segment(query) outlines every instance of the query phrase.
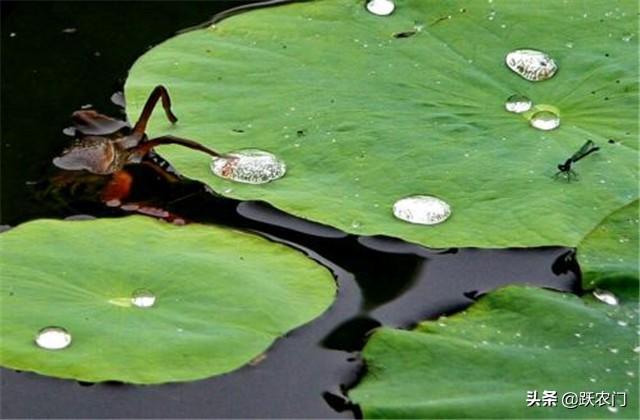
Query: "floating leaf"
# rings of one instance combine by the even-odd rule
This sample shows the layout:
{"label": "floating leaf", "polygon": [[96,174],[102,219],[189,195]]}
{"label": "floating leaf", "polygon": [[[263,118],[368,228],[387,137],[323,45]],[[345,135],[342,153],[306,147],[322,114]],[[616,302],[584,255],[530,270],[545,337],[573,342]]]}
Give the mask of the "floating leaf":
{"label": "floating leaf", "polygon": [[[364,355],[367,365],[367,374],[361,383],[349,393],[350,399],[361,405],[365,418],[520,418],[551,417],[601,418],[606,417],[637,418],[638,408],[637,303],[613,308],[592,298],[582,299],[573,295],[526,287],[510,286],[483,297],[467,311],[445,320],[424,322],[414,332],[384,328],[375,333],[365,348]],[[616,407],[594,406],[569,409],[562,406],[562,395],[571,392],[579,394],[590,392],[594,402],[598,392],[626,392],[627,406],[622,408],[622,395],[616,395]],[[535,391],[540,399],[545,391],[556,391],[556,407],[542,406],[527,407],[527,391]]]}
{"label": "floating leaf", "polygon": [[[47,220],[26,223],[0,235],[1,292],[0,363],[5,367],[91,382],[111,380],[145,384],[198,379],[235,370],[265,351],[278,337],[318,316],[331,304],[335,293],[335,282],[328,271],[296,251],[253,235],[233,230],[201,225],[176,226],[140,217],[129,217],[124,219],[66,222]],[[57,337],[43,337],[40,341],[62,349],[46,350],[35,345],[36,335],[46,327],[62,328],[73,341],[64,349]]]}
{"label": "floating leaf", "polygon": [[[228,195],[238,199],[264,200],[289,213],[359,234],[383,234],[434,247],[468,246],[493,247],[556,245],[574,246],[608,214],[638,198],[637,141],[638,47],[637,36],[637,3],[628,1],[548,2],[538,8],[525,1],[450,1],[398,0],[391,16],[377,16],[367,12],[364,0],[320,0],[260,9],[229,17],[213,26],[176,36],[145,53],[132,68],[126,86],[127,112],[137,116],[151,87],[164,83],[171,93],[179,123],[173,128],[157,114],[151,124],[151,136],[170,133],[194,139],[222,152],[254,147],[274,153],[287,164],[287,176],[267,185],[234,185]],[[391,210],[395,201],[411,195],[433,195],[450,204],[453,216],[438,226],[416,226],[394,218]],[[508,69],[505,56],[516,49],[536,49],[549,55],[559,67],[553,78],[533,83]],[[179,171],[222,192],[233,183],[213,176],[207,156],[171,147],[161,151]],[[590,138],[602,149],[575,165],[579,181],[554,180],[557,166]],[[528,120],[535,112],[558,112],[561,126],[548,132],[531,127]],[[536,105],[521,115],[505,111],[505,100],[515,94],[524,95]]]}
{"label": "floating leaf", "polygon": [[627,289],[623,292],[628,294],[630,299],[637,299],[638,293],[638,279],[640,278],[638,265],[639,251],[638,232],[640,227],[639,222],[639,202],[635,201],[608,216],[591,232],[580,243],[578,250],[578,258],[582,273],[583,285],[587,290],[595,287],[604,288]]}
{"label": "floating leaf", "polygon": [[[364,380],[350,395],[353,400],[362,405],[366,417],[407,418],[434,417],[575,417],[579,418],[613,416],[637,418],[638,406],[638,261],[638,202],[634,202],[609,216],[581,242],[577,254],[582,266],[583,282],[587,287],[607,287],[582,300],[575,296],[530,288],[510,287],[490,293],[464,313],[441,322],[424,322],[413,332],[383,328],[373,335],[363,352],[369,370]],[[562,407],[560,397],[567,392],[626,392],[628,407],[580,407],[573,410]],[[544,390],[557,391],[558,407],[526,407],[526,391],[538,391],[539,398]],[[623,403],[619,395],[618,406]]]}

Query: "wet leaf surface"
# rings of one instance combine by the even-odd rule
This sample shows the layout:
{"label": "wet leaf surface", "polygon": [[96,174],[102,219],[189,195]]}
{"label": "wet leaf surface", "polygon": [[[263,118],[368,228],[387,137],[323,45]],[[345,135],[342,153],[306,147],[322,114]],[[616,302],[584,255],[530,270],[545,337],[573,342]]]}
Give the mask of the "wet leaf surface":
{"label": "wet leaf surface", "polygon": [[613,288],[626,295],[630,299],[638,299],[638,265],[639,247],[638,241],[639,219],[639,209],[638,200],[613,213],[602,221],[580,244],[578,248],[578,257],[583,277],[583,287],[588,290],[596,288]]}
{"label": "wet leaf surface", "polygon": [[[216,178],[209,169],[209,159],[173,147],[161,151],[183,175],[206,182],[217,191],[234,198],[263,200],[289,213],[358,234],[384,234],[429,246],[522,247],[553,245],[574,246],[606,216],[637,198],[637,37],[624,35],[637,32],[636,5],[629,2],[553,2],[533,11],[528,3],[519,1],[451,2],[398,1],[392,16],[375,16],[368,12],[360,0],[324,0],[266,8],[233,16],[207,28],[179,35],[150,50],[133,65],[125,90],[128,114],[137,115],[151,86],[164,83],[171,93],[180,123],[171,128],[158,113],[151,125],[153,131],[191,138],[223,152],[254,147],[274,153],[287,164],[287,176],[268,185],[250,186]],[[394,218],[391,209],[397,200],[412,195],[432,195],[451,205],[452,217],[437,226],[415,226]],[[531,83],[506,67],[505,55],[517,49],[537,49],[552,58],[559,68],[551,79]],[[554,176],[558,166],[589,138],[602,149],[574,166],[579,178],[570,182]],[[539,112],[558,112],[561,126],[548,132],[533,128],[527,120]],[[531,111],[518,115],[505,110],[505,101],[514,94],[524,95],[534,103]],[[410,38],[392,35],[414,30]]]}
{"label": "wet leaf surface", "polygon": [[[280,336],[320,315],[334,300],[335,282],[329,271],[296,251],[256,236],[234,230],[194,224],[182,227],[134,216],[121,219],[66,222],[47,220],[26,223],[0,235],[2,274],[1,364],[6,367],[91,382],[111,380],[144,384],[194,380],[232,371],[260,355]],[[64,328],[72,337],[71,345],[59,350],[44,350],[61,345],[58,337],[43,337],[37,341],[46,344],[39,347],[34,341],[38,332],[47,327]]]}
{"label": "wet leaf surface", "polygon": [[[637,200],[608,217],[582,241],[577,251],[583,268],[583,284],[589,289],[597,287],[592,296],[579,297],[540,289],[512,286],[490,293],[466,311],[447,319],[423,322],[413,332],[383,328],[373,335],[363,352],[368,369],[365,379],[350,393],[350,397],[361,405],[366,417],[402,418],[461,417],[613,417],[636,418],[638,409],[638,358],[640,350],[638,343],[638,204]],[[560,398],[567,392],[609,392],[626,392],[627,406],[623,408],[621,398],[613,409],[606,404],[569,409],[563,407]],[[537,391],[541,395],[544,390],[557,391],[558,407],[526,407],[526,391]]]}
{"label": "wet leaf surface", "polygon": [[[349,395],[352,400],[361,405],[365,418],[449,418],[478,417],[495,418],[574,417],[578,418],[601,417],[635,418],[638,410],[638,387],[637,318],[637,302],[631,301],[622,306],[612,307],[589,297],[582,299],[573,295],[519,286],[510,286],[487,295],[467,311],[449,318],[421,323],[413,332],[383,328],[375,333],[363,351],[368,370],[365,378]],[[620,407],[623,398],[618,396],[615,413],[608,410],[607,405],[568,409],[562,406],[561,399],[566,392],[608,392],[627,392],[627,407]],[[527,391],[537,391],[540,398],[544,390],[557,391],[557,407],[527,407]]]}

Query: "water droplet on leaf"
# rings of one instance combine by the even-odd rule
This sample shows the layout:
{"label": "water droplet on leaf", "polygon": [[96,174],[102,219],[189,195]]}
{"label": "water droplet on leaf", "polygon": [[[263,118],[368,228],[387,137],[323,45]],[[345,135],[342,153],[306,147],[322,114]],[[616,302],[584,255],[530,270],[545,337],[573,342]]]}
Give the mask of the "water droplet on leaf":
{"label": "water droplet on leaf", "polygon": [[410,223],[428,225],[433,225],[438,224],[446,220],[451,215],[451,209],[449,205],[442,200],[435,197],[423,195],[415,195],[417,196],[406,197],[395,202],[393,206],[393,213],[396,218]]}
{"label": "water droplet on leaf", "polygon": [[371,13],[378,16],[387,16],[391,14],[395,9],[395,5],[393,1],[389,0],[369,0],[366,4],[367,10]]}
{"label": "water droplet on leaf", "polygon": [[131,298],[131,303],[136,307],[145,309],[154,306],[156,300],[156,296],[149,290],[145,289],[139,289],[134,291]]}
{"label": "water droplet on leaf", "polygon": [[44,349],[51,350],[58,350],[66,348],[70,345],[72,340],[71,336],[64,328],[58,327],[46,327],[39,331],[36,337],[35,341],[38,346]]}
{"label": "water droplet on leaf", "polygon": [[619,302],[617,297],[612,293],[608,291],[600,289],[595,289],[593,292],[593,296],[595,297],[602,302],[607,304],[610,305],[618,305]]}
{"label": "water droplet on leaf", "polygon": [[542,81],[553,77],[557,70],[557,66],[554,60],[546,54],[540,51],[529,49],[523,49],[521,50],[515,50],[506,55],[505,61],[508,67],[517,74],[529,81]]}
{"label": "water droplet on leaf", "polygon": [[286,174],[286,165],[274,155],[265,151],[254,149],[244,149],[221,157],[213,158],[210,167],[213,173],[219,177],[232,180],[238,182],[252,184],[264,184],[280,178]]}
{"label": "water droplet on leaf", "polygon": [[523,95],[517,94],[513,94],[515,95],[510,96],[505,103],[505,109],[510,112],[516,113],[520,113],[528,111],[532,105],[532,101],[527,97]]}
{"label": "water droplet on leaf", "polygon": [[537,112],[532,116],[530,121],[530,125],[535,128],[546,131],[556,129],[560,124],[560,120],[559,116],[555,113],[551,111],[546,110],[542,110]]}

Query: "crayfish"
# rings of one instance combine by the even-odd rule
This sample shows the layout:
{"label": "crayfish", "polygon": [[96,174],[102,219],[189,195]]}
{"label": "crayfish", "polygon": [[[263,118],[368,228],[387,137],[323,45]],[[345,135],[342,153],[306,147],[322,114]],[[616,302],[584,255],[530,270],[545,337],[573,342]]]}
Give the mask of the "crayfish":
{"label": "crayfish", "polygon": [[220,157],[220,154],[194,141],[167,135],[151,139],[145,134],[147,123],[157,102],[161,100],[166,116],[171,123],[177,122],[177,117],[172,113],[170,97],[165,87],[160,85],[155,87],[149,97],[135,126],[131,129],[125,121],[119,121],[91,110],[82,110],[74,112],[72,116],[75,127],[75,132],[79,135],[74,145],[64,150],[62,155],[53,159],[54,166],[66,170],[85,170],[95,174],[102,175],[114,174],[128,164],[141,162],[143,157],[147,155],[154,147],[167,144],[176,144],[203,152],[215,157]]}

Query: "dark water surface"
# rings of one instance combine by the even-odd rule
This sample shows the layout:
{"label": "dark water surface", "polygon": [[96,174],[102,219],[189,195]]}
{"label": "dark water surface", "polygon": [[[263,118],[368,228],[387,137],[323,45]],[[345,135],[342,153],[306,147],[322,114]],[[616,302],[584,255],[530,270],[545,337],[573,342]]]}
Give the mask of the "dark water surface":
{"label": "dark water surface", "polygon": [[[369,332],[380,325],[404,327],[467,307],[478,295],[505,284],[524,283],[576,292],[578,271],[574,262],[565,258],[571,251],[563,248],[507,250],[430,250],[389,238],[355,236],[286,215],[265,204],[224,199],[205,191],[201,184],[186,181],[175,185],[165,185],[143,167],[130,167],[135,180],[132,197],[155,200],[161,206],[191,221],[229,225],[251,230],[302,250],[334,272],[339,286],[338,299],[324,315],[277,341],[261,362],[218,377],[186,383],[151,386],[134,386],[117,383],[85,384],[3,369],[1,379],[1,417],[170,417],[174,418],[231,417],[357,417],[360,411],[346,402],[344,389],[356,382],[363,369],[359,354]],[[61,132],[69,123],[70,113],[88,103],[107,115],[123,116],[122,110],[108,99],[122,87],[129,67],[147,48],[173,35],[176,31],[202,22],[221,11],[247,2],[1,2],[2,19],[1,178],[2,194],[0,224],[13,226],[39,217],[62,218],[84,214],[99,217],[119,217],[127,213],[104,206],[95,195],[99,188],[92,178],[74,189],[49,180],[61,174],[49,162],[72,140]]]}

